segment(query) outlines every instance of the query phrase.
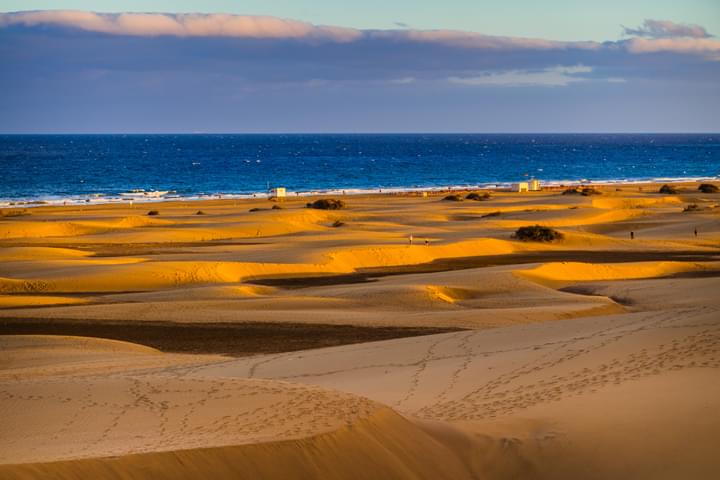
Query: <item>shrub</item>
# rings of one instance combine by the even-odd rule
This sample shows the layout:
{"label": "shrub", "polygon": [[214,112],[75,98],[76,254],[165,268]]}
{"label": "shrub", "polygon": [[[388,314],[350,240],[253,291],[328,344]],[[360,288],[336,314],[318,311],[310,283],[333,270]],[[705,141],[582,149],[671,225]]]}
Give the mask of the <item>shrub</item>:
{"label": "shrub", "polygon": [[465,198],[469,200],[480,201],[489,200],[491,197],[490,193],[486,192],[480,193],[482,192],[470,192]]}
{"label": "shrub", "polygon": [[283,209],[283,207],[279,205],[278,206],[277,204],[272,206],[272,209],[275,210]]}
{"label": "shrub", "polygon": [[696,204],[688,204],[683,210],[683,212],[693,212],[702,210],[700,206]]}
{"label": "shrub", "polygon": [[564,238],[563,234],[551,228],[538,225],[526,226],[518,228],[516,232],[514,233],[513,238],[523,241],[546,242],[550,242]]}
{"label": "shrub", "polygon": [[346,204],[343,200],[335,199],[320,199],[306,205],[309,208],[319,209],[326,210],[335,210],[342,209],[346,208]]}
{"label": "shrub", "polygon": [[345,222],[344,222],[340,220],[335,220],[335,222],[333,222],[332,227],[336,228],[341,227],[345,225]]}
{"label": "shrub", "polygon": [[443,201],[451,201],[458,202],[462,201],[462,198],[458,195],[453,194],[451,195],[445,196],[443,199]]}
{"label": "shrub", "polygon": [[703,193],[718,193],[720,190],[716,185],[707,183],[702,183],[697,189]]}
{"label": "shrub", "polygon": [[658,193],[663,194],[677,194],[677,190],[675,187],[665,184],[661,186]]}
{"label": "shrub", "polygon": [[577,187],[571,188],[565,190],[562,194],[565,195],[578,194],[583,196],[600,195],[601,192],[592,187]]}
{"label": "shrub", "polygon": [[580,194],[584,196],[599,195],[601,194],[601,192],[592,187],[583,187],[580,192]]}
{"label": "shrub", "polygon": [[196,212],[195,215],[205,215],[206,213],[204,211],[200,210]]}
{"label": "shrub", "polygon": [[157,210],[152,210],[147,213],[148,216],[155,216],[159,215],[159,211]]}
{"label": "shrub", "polygon": [[30,213],[24,209],[23,210],[13,209],[9,209],[11,210],[4,211],[0,211],[0,217],[18,217],[23,216],[30,215]]}
{"label": "shrub", "polygon": [[492,217],[496,217],[501,215],[501,212],[499,211],[496,211],[485,214],[480,218]]}
{"label": "shrub", "polygon": [[261,211],[264,209],[256,207],[254,208],[249,209],[249,212],[254,212]]}

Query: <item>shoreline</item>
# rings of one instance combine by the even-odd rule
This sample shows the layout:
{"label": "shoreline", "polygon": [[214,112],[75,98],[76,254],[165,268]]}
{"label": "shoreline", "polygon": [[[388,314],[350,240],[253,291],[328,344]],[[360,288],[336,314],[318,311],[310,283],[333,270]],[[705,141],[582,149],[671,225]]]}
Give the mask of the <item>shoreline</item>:
{"label": "shoreline", "polygon": [[[173,202],[202,202],[222,200],[268,200],[273,199],[268,192],[193,194],[186,196],[154,196],[156,191],[148,191],[148,196],[144,197],[116,194],[94,194],[63,197],[26,197],[19,199],[0,199],[0,209],[18,209],[57,206],[75,206],[116,205],[131,206],[135,204],[159,204]],[[422,187],[358,188],[298,191],[287,191],[287,198],[307,198],[323,196],[373,196],[414,195],[426,192],[430,197],[454,192],[465,192],[479,190],[514,193],[509,190],[514,182],[499,182],[468,185],[434,186]],[[609,187],[635,186],[639,187],[669,184],[679,186],[705,182],[720,182],[720,175],[713,177],[688,177],[643,179],[569,180],[540,180],[544,192],[580,186]]]}

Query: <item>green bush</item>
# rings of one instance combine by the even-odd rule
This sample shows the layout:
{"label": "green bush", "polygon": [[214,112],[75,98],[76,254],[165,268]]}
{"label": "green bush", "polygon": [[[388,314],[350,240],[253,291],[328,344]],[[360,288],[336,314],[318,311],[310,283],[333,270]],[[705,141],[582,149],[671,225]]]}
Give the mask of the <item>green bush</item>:
{"label": "green bush", "polygon": [[469,200],[480,201],[489,200],[491,197],[490,193],[486,192],[469,192],[471,193],[467,194],[465,198]]}
{"label": "green bush", "polygon": [[663,194],[676,194],[678,193],[676,188],[672,186],[665,184],[664,185],[660,187],[658,193]]}
{"label": "green bush", "polygon": [[335,220],[335,222],[333,222],[332,227],[336,228],[341,227],[345,225],[345,222],[344,222],[340,220]]}
{"label": "green bush", "polygon": [[283,207],[279,205],[276,204],[272,206],[272,209],[275,210],[283,209]]}
{"label": "green bush", "polygon": [[152,210],[147,213],[148,216],[155,216],[159,215],[159,211],[157,210]]}
{"label": "green bush", "polygon": [[523,241],[546,242],[550,242],[564,238],[562,233],[551,228],[538,225],[526,226],[518,228],[513,235],[513,238]]}
{"label": "green bush", "polygon": [[451,195],[445,196],[443,199],[443,201],[451,201],[458,202],[462,201],[462,198],[458,195],[453,194]]}
{"label": "green bush", "polygon": [[337,210],[346,208],[346,204],[343,200],[335,199],[320,199],[306,205],[309,208],[319,209],[326,210]]}
{"label": "green bush", "polygon": [[254,208],[249,209],[249,212],[253,212],[262,211],[263,209],[258,207],[254,207]]}
{"label": "green bush", "polygon": [[702,192],[707,194],[712,193],[718,193],[720,190],[716,185],[707,183],[702,183],[698,188],[698,190]]}

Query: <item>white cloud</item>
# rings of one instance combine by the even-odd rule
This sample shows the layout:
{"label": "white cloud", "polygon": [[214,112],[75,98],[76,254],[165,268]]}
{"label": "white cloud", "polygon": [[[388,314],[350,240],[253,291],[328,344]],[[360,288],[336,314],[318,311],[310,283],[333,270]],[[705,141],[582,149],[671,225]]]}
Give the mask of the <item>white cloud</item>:
{"label": "white cloud", "polygon": [[[442,45],[447,47],[501,52],[517,50],[546,51],[595,51],[615,49],[635,54],[658,52],[670,52],[692,55],[700,55],[716,60],[720,55],[720,40],[709,35],[703,27],[656,20],[646,20],[643,26],[636,29],[625,29],[627,33],[639,36],[619,42],[568,42],[528,38],[485,35],[480,33],[449,30],[420,30],[409,28],[389,30],[364,30],[335,26],[315,25],[307,22],[273,17],[224,14],[121,13],[99,13],[71,10],[48,10],[0,13],[0,28],[19,25],[28,27],[51,25],[113,35],[137,36],[220,37],[269,39],[300,39],[309,41],[352,42],[365,39],[389,42]],[[564,84],[573,81],[572,72],[555,71],[540,72],[513,72],[480,76],[478,82],[516,82],[521,85],[533,78],[544,84]]]}
{"label": "white cloud", "polygon": [[405,27],[393,30],[362,30],[344,27],[315,25],[307,22],[266,16],[254,16],[223,14],[122,13],[114,14],[67,10],[0,13],[0,27],[15,25],[33,26],[42,25],[55,25],[114,35],[145,36],[212,37],[261,38],[323,39],[344,42],[365,38],[439,44],[454,47],[502,50],[509,49],[547,50],[572,48],[581,49],[598,49],[602,45],[596,42],[566,42],[516,37],[494,36],[479,33],[450,30],[416,30]]}
{"label": "white cloud", "polygon": [[642,26],[635,29],[624,28],[624,34],[636,36],[626,42],[626,47],[629,52],[637,54],[667,52],[682,54],[702,55],[711,60],[720,60],[720,40],[709,34],[704,27],[698,25],[682,24],[669,21],[645,20]]}
{"label": "white cloud", "polygon": [[712,38],[656,38],[652,39],[642,38],[634,38],[628,41],[628,50],[633,53],[645,53],[668,52],[690,54],[716,54],[720,52],[720,40]]}
{"label": "white cloud", "polygon": [[407,76],[408,77],[403,77],[389,80],[389,83],[399,85],[405,85],[415,83],[416,79],[415,77]]}
{"label": "white cloud", "polygon": [[592,73],[592,67],[578,65],[576,66],[559,66],[538,71],[516,70],[488,73],[481,75],[469,77],[451,77],[447,79],[450,83],[475,86],[493,86],[516,87],[542,86],[551,87],[562,87],[577,82],[586,81],[588,77],[578,76],[578,74]]}
{"label": "white cloud", "polygon": [[494,36],[473,32],[450,30],[375,30],[367,32],[370,37],[375,38],[407,40],[411,42],[440,44],[454,47],[488,49],[494,50],[513,49],[546,50],[575,48],[580,49],[596,49],[602,46],[596,42],[567,42],[517,37]]}
{"label": "white cloud", "polygon": [[66,10],[68,11],[35,11],[8,13],[0,13],[0,26],[22,25],[29,26],[48,24],[76,28],[88,31],[118,35],[141,36],[159,36],[166,35],[184,37],[208,37],[212,36],[246,38],[323,38],[338,41],[352,41],[362,36],[362,32],[356,29],[330,26],[318,26],[305,22],[266,16],[250,16],[223,14],[189,14],[131,13],[109,14]]}

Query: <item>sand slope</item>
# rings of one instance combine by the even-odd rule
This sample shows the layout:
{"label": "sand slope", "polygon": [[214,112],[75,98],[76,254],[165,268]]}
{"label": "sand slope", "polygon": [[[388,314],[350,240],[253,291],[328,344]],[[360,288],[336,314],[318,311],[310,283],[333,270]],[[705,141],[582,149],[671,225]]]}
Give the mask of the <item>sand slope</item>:
{"label": "sand slope", "polygon": [[[654,280],[653,294],[666,299],[660,311],[571,320],[481,331],[463,332],[243,360],[207,367],[200,371],[247,377],[273,378],[334,388],[373,398],[413,418],[436,422],[433,430],[457,452],[465,452],[465,463],[489,478],[509,478],[521,471],[524,478],[713,478],[720,470],[720,462],[712,452],[720,435],[720,424],[715,413],[720,407],[720,306],[717,299],[689,307],[675,292],[693,286],[697,279],[675,279],[663,289],[661,280]],[[707,281],[720,288],[717,279]]]}
{"label": "sand slope", "polygon": [[[96,477],[131,478],[292,478],[470,478],[465,467],[449,449],[388,408],[355,396],[314,387],[276,381],[232,379],[221,376],[196,376],[192,372],[203,364],[186,365],[187,357],[165,355],[148,348],[120,342],[76,337],[21,336],[0,338],[6,359],[0,372],[3,441],[0,450],[0,477],[5,478],[91,478]],[[77,362],[102,364],[103,374],[94,369],[72,369]],[[206,358],[217,365],[223,360]]]}
{"label": "sand slope", "polygon": [[273,442],[248,445],[142,454],[51,463],[10,466],[0,466],[0,474],[7,479],[41,478],[48,475],[60,479],[103,478],[151,478],[155,479],[238,478],[272,479],[283,478],[362,478],[463,480],[472,478],[464,465],[448,448],[409,422],[388,409],[381,409],[369,417],[332,432],[292,441]]}

